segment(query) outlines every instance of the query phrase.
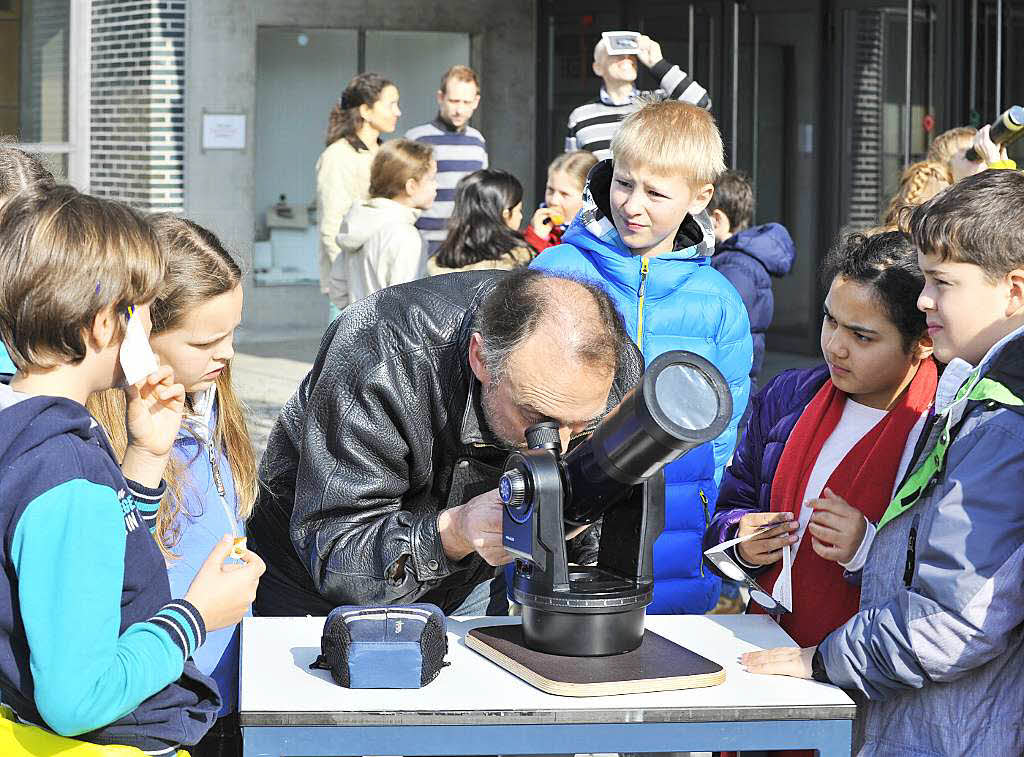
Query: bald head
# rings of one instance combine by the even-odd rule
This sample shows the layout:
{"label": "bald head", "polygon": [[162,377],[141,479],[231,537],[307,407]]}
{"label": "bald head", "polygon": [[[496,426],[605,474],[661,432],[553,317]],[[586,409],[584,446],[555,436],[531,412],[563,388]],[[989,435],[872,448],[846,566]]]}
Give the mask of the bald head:
{"label": "bald head", "polygon": [[481,335],[483,356],[493,381],[499,381],[507,372],[511,356],[535,337],[556,348],[562,359],[613,375],[618,369],[620,355],[630,341],[613,303],[603,290],[593,284],[530,269],[521,269],[508,274],[484,301],[474,318],[473,330]]}
{"label": "bald head", "polygon": [[557,421],[564,446],[571,437],[587,429],[606,412],[609,393],[623,356],[631,344],[615,307],[605,292],[594,285],[523,268],[506,276],[485,300],[475,316],[468,358],[471,369],[483,385],[482,398],[485,417],[492,432],[511,446],[523,443],[526,428],[537,422],[549,420]]}

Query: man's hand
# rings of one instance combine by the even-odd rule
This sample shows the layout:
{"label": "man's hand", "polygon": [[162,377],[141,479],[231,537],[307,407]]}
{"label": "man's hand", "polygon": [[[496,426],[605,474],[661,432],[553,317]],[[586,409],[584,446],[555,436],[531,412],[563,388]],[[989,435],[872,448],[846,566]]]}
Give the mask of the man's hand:
{"label": "man's hand", "polygon": [[785,647],[746,653],[740,656],[740,661],[748,673],[783,675],[799,678],[808,679],[812,678],[812,662],[817,646],[802,649],[798,647]]}
{"label": "man's hand", "polygon": [[849,563],[857,552],[865,536],[867,523],[863,514],[829,489],[823,490],[824,498],[811,500],[807,503],[814,511],[810,519],[807,530],[812,539],[812,547],[819,556],[838,563]]}
{"label": "man's hand", "polygon": [[651,68],[659,63],[663,58],[660,44],[656,42],[646,35],[641,35],[639,39],[639,47],[637,56],[640,62],[647,68]]}
{"label": "man's hand", "polygon": [[503,547],[502,530],[502,519],[503,505],[496,489],[475,497],[466,503],[443,511],[438,516],[438,530],[445,554],[453,561],[458,561],[475,551],[490,565],[498,566],[511,562],[513,558]]}
{"label": "man's hand", "polygon": [[772,564],[782,558],[782,548],[788,548],[798,540],[794,534],[798,527],[798,523],[794,521],[792,513],[767,512],[744,515],[740,520],[736,536],[741,537],[746,536],[771,523],[780,523],[778,527],[763,532],[751,539],[736,546],[739,555],[747,564],[760,566]]}

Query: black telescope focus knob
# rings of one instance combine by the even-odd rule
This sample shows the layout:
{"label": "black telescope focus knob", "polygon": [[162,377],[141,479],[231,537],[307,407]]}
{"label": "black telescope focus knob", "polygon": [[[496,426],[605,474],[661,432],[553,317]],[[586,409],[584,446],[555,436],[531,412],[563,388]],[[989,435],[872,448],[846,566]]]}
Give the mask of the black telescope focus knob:
{"label": "black telescope focus knob", "polygon": [[528,428],[525,433],[528,449],[540,449],[559,450],[561,447],[561,439],[559,433],[559,427],[557,423],[552,421],[545,421],[533,425]]}

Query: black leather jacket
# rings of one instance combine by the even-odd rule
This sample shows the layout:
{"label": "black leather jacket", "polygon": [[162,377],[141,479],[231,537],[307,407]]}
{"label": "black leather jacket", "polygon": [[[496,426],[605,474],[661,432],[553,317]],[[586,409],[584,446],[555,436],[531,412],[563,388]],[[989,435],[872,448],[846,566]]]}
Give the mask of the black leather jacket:
{"label": "black leather jacket", "polygon": [[[472,315],[503,273],[487,271],[438,276],[383,290],[349,307],[326,331],[316,362],[278,418],[260,467],[261,493],[248,527],[252,546],[268,564],[256,599],[256,611],[265,615],[325,614],[336,605],[434,602],[447,612],[454,610],[474,586],[496,574],[476,553],[456,563],[446,558],[437,529],[437,513],[495,488],[508,450],[487,430],[479,400],[480,386],[467,363]],[[614,407],[643,374],[642,358],[631,344],[610,392],[608,408]]]}

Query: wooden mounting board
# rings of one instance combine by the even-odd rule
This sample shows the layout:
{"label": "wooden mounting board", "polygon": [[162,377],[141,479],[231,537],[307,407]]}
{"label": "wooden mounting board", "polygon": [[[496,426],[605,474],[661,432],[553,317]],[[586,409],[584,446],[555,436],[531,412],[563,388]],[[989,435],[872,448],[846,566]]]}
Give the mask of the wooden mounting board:
{"label": "wooden mounting board", "polygon": [[599,696],[654,692],[714,686],[725,682],[726,672],[721,666],[651,631],[646,631],[640,647],[630,653],[601,657],[573,657],[549,654],[528,649],[523,642],[521,624],[475,628],[466,635],[465,640],[468,647],[544,692],[561,696]]}

